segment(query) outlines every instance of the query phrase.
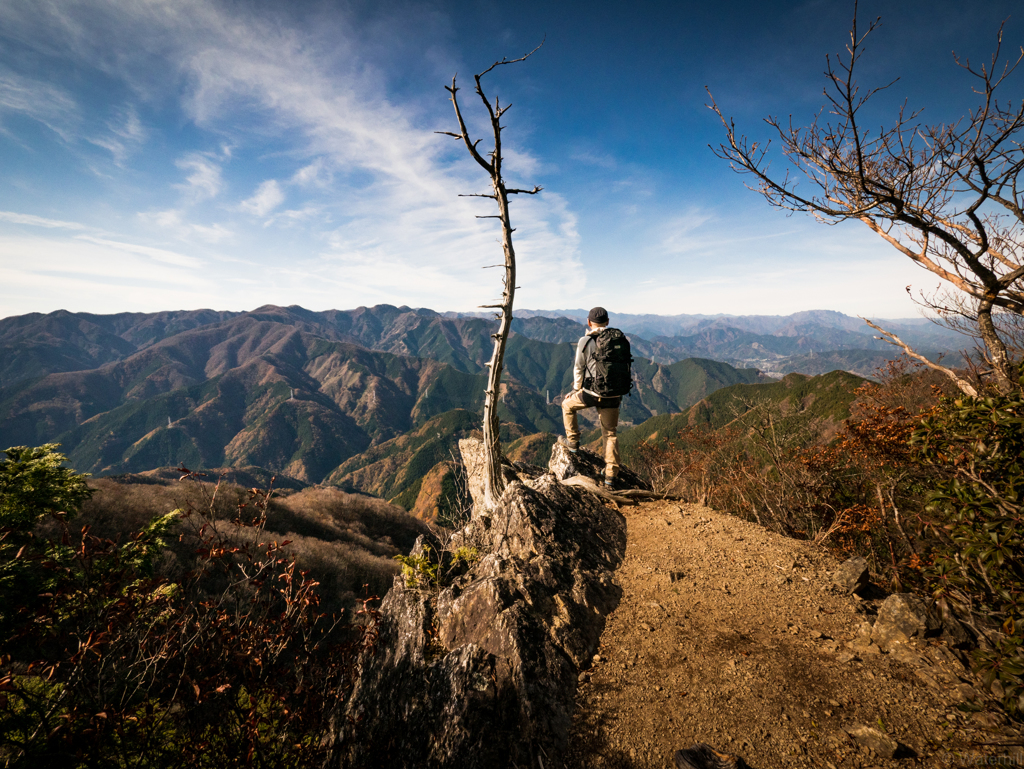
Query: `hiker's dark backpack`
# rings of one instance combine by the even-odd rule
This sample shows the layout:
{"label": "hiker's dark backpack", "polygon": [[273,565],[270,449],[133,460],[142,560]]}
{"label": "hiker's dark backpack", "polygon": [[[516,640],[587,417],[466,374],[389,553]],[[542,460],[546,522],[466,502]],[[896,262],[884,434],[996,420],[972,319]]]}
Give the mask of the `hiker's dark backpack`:
{"label": "hiker's dark backpack", "polygon": [[631,365],[632,361],[630,345],[622,331],[614,328],[607,328],[592,337],[594,345],[594,353],[588,365],[583,387],[602,397],[616,397],[626,395],[632,388]]}

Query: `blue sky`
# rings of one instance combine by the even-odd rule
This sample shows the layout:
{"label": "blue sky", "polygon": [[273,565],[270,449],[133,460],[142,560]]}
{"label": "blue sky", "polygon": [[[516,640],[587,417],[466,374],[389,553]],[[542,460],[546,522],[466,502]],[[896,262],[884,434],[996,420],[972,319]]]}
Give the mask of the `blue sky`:
{"label": "blue sky", "polygon": [[[500,246],[488,201],[457,195],[487,190],[487,178],[455,141],[433,132],[455,128],[445,88],[456,72],[463,86],[498,58],[520,56],[546,37],[545,46],[526,62],[494,71],[484,80],[491,93],[512,104],[504,134],[506,178],[511,184],[544,186],[543,194],[512,202],[520,275],[517,307],[543,309],[604,305],[617,312],[783,314],[822,307],[872,317],[909,317],[917,313],[904,288],[931,289],[937,282],[856,223],[830,227],[773,210],[707,148],[723,139],[721,126],[706,106],[705,86],[748,133],[763,136],[761,118],[778,113],[805,122],[821,107],[825,56],[841,50],[847,40],[852,2],[688,2],[221,2],[214,0],[2,0],[0,21],[0,317],[61,309],[102,313],[201,308],[243,310],[270,303],[322,310],[385,303],[465,311],[494,301],[500,290],[498,271],[481,269],[500,260]],[[878,123],[905,99],[929,121],[955,120],[973,105],[970,79],[954,65],[952,50],[976,61],[990,56],[999,24],[1008,17],[1004,45],[1012,52],[1024,42],[1024,16],[1010,0],[865,2],[859,6],[862,21],[882,15],[882,26],[870,39],[859,77],[866,86],[902,79],[876,101]],[[487,140],[476,96],[467,87],[459,94],[474,131]],[[1009,81],[1005,96],[1021,98],[1024,70]]]}

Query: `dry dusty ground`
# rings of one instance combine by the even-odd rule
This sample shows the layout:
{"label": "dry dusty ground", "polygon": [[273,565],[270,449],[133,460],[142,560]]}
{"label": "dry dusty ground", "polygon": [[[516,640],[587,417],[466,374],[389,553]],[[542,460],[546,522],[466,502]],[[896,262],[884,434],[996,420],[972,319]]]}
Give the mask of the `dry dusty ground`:
{"label": "dry dusty ground", "polygon": [[[571,742],[570,767],[672,767],[674,751],[700,742],[743,757],[753,769],[784,767],[948,767],[985,765],[1024,766],[1021,747],[976,745],[982,743],[1021,741],[1019,732],[1000,717],[957,710],[963,694],[977,695],[980,687],[941,642],[923,642],[905,654],[880,654],[875,647],[852,650],[846,645],[870,617],[872,605],[842,594],[830,584],[836,561],[811,545],[776,536],[753,524],[695,505],[655,502],[624,510],[628,524],[627,556],[616,575],[624,591],[620,605],[609,618],[595,662],[581,678]],[[902,745],[898,758],[886,759],[846,738],[840,728],[860,724],[884,730]]]}

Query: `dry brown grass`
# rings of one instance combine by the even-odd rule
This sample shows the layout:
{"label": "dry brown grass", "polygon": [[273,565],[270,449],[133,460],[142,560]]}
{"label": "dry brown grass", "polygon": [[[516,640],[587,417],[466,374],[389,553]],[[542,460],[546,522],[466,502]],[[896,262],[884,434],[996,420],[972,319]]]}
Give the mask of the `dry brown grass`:
{"label": "dry brown grass", "polygon": [[[377,498],[344,492],[332,487],[312,487],[271,499],[263,540],[289,541],[288,549],[302,571],[308,571],[318,582],[323,608],[329,612],[352,608],[356,600],[367,594],[383,595],[400,569],[393,556],[407,553],[418,535],[426,532],[426,525],[398,507]],[[248,490],[238,485],[167,481],[126,483],[104,478],[89,481],[96,494],[83,507],[73,525],[89,527],[93,535],[118,540],[145,526],[151,519],[175,509],[200,509],[231,539],[230,521],[247,515]],[[199,531],[188,519],[179,525],[177,541],[171,543],[160,563],[159,572],[171,579],[179,579],[195,565],[194,550]]]}

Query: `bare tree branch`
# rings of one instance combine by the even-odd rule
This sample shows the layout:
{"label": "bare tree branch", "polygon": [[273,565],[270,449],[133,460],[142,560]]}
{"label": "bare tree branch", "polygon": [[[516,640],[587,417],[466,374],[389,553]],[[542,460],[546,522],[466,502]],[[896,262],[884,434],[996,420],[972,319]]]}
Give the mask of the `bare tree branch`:
{"label": "bare tree branch", "polygon": [[951,379],[961,391],[972,397],[978,397],[978,392],[972,385],[961,378],[952,370],[932,362],[925,357],[915,352],[908,344],[904,342],[896,335],[883,329],[865,318],[862,318],[867,324],[882,334],[886,341],[903,349],[907,355],[929,367],[944,374]]}
{"label": "bare tree branch", "polygon": [[[975,319],[983,324],[993,309],[1024,316],[1024,199],[1020,185],[1024,164],[1024,101],[1000,103],[995,94],[1024,60],[1024,52],[1001,66],[1002,27],[991,61],[977,69],[954,55],[956,63],[975,79],[980,104],[957,123],[929,125],[919,122],[920,112],[900,107],[889,125],[872,131],[861,125],[860,112],[875,95],[896,83],[861,91],[854,74],[868,36],[879,26],[876,19],[863,34],[858,29],[856,7],[845,55],[827,58],[825,107],[804,127],[769,116],[765,121],[773,138],[766,142],[752,141],[738,132],[733,120],[725,116],[709,90],[709,106],[725,128],[725,141],[711,150],[739,173],[752,175],[754,188],[775,208],[808,213],[828,225],[852,219],[861,221],[906,257],[949,284],[976,304]],[[999,330],[991,323],[977,333],[993,363],[1000,391],[1014,386]],[[780,173],[771,166],[773,156],[788,160],[789,168]]]}

